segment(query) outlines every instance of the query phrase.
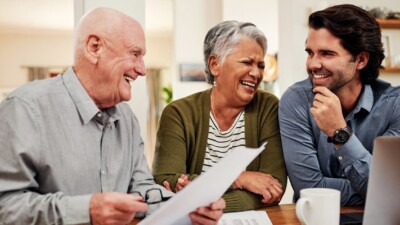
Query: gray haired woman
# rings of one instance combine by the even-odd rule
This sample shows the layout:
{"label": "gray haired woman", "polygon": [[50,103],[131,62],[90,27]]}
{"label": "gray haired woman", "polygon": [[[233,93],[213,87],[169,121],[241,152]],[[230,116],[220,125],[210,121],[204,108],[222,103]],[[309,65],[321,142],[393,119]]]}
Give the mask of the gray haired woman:
{"label": "gray haired woman", "polygon": [[267,47],[267,41],[263,33],[253,24],[234,21],[226,21],[216,25],[208,31],[204,41],[204,59],[206,67],[207,81],[212,84],[212,88],[172,102],[163,111],[158,129],[153,169],[153,173],[157,182],[171,188],[175,192],[180,190],[202,173],[206,171],[214,165],[229,152],[242,146],[253,147],[259,147],[263,142],[268,142],[264,150],[239,176],[223,196],[227,205],[225,212],[249,210],[278,204],[284,192],[286,185],[286,175],[278,124],[278,99],[273,95],[258,89],[259,85],[263,78],[265,64],[264,59]]}

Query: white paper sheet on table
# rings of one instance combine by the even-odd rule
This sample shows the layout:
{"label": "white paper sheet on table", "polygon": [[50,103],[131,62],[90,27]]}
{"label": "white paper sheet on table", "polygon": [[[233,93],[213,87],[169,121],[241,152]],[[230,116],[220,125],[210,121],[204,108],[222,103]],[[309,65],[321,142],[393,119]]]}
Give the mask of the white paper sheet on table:
{"label": "white paper sheet on table", "polygon": [[222,196],[223,194],[240,174],[255,157],[265,148],[266,142],[258,148],[248,148],[244,147],[236,149],[230,152],[226,157],[221,159],[218,163],[190,183],[173,197],[163,204],[157,211],[143,219],[139,224],[142,225],[164,224],[166,225],[170,224],[179,225],[191,224],[188,214],[201,206],[206,206],[213,202]]}
{"label": "white paper sheet on table", "polygon": [[272,223],[269,218],[266,212],[264,211],[256,211],[252,210],[250,211],[239,212],[231,213],[224,213],[222,217],[218,223],[218,225],[272,225]]}

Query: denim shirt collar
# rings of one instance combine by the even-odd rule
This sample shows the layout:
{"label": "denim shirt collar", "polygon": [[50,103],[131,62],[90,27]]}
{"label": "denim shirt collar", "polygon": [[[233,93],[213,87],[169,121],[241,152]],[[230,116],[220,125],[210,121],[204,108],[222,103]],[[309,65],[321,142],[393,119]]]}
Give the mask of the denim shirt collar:
{"label": "denim shirt collar", "polygon": [[346,120],[350,120],[353,118],[355,114],[359,113],[362,109],[368,112],[368,114],[371,110],[373,105],[374,99],[373,93],[372,89],[370,85],[364,85],[364,87],[360,97],[356,106],[352,112],[347,116]]}

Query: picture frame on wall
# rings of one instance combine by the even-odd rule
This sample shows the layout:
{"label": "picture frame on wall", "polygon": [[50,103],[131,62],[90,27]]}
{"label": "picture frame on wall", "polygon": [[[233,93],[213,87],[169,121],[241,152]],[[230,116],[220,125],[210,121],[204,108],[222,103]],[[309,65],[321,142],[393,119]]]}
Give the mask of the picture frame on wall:
{"label": "picture frame on wall", "polygon": [[22,65],[21,67],[25,69],[27,69],[27,81],[30,81],[44,79],[57,76],[57,75],[65,72],[68,68],[68,66],[44,66],[26,65]]}
{"label": "picture frame on wall", "polygon": [[383,66],[387,68],[390,68],[392,65],[391,58],[391,54],[390,43],[389,36],[385,35],[383,36],[382,37],[383,48],[384,50],[385,58],[382,63]]}
{"label": "picture frame on wall", "polygon": [[206,82],[206,75],[204,69],[205,68],[204,64],[198,63],[182,63],[184,64],[180,64],[180,80],[183,81]]}

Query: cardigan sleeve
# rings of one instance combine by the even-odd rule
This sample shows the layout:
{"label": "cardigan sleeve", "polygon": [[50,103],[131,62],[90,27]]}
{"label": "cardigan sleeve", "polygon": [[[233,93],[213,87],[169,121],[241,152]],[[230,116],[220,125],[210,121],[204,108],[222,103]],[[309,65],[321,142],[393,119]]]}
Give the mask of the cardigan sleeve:
{"label": "cardigan sleeve", "polygon": [[284,159],[283,150],[280,133],[278,114],[279,100],[274,96],[270,94],[270,97],[263,101],[263,102],[260,106],[259,121],[257,121],[260,127],[259,133],[258,146],[262,143],[266,141],[268,142],[266,148],[260,155],[260,164],[259,171],[270,174],[275,178],[279,180],[285,190],[287,182],[287,173]]}
{"label": "cardigan sleeve", "polygon": [[154,158],[152,167],[152,171],[156,182],[162,185],[163,181],[168,181],[171,186],[171,189],[174,190],[178,178],[183,174],[187,174],[191,180],[198,176],[196,173],[190,174],[187,163],[192,163],[188,158],[190,153],[188,147],[187,132],[194,133],[193,129],[189,132],[187,126],[193,126],[192,124],[184,123],[185,117],[175,104],[170,104],[164,109],[160,119],[159,126],[157,133]]}
{"label": "cardigan sleeve", "polygon": [[[247,167],[246,171],[255,171],[269,174],[280,181],[285,192],[287,180],[287,175],[283,155],[281,140],[279,131],[278,112],[278,107],[279,101],[274,95],[264,93],[255,96],[253,103],[246,108],[245,118],[246,116],[246,146],[251,147],[257,147],[267,140],[268,143],[264,151]],[[280,202],[276,202],[267,204],[261,202],[263,196],[244,190],[237,190],[229,189],[223,196],[227,204],[226,212],[231,212],[249,210],[260,208],[264,208],[272,205],[276,205]]]}

